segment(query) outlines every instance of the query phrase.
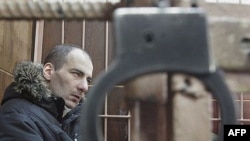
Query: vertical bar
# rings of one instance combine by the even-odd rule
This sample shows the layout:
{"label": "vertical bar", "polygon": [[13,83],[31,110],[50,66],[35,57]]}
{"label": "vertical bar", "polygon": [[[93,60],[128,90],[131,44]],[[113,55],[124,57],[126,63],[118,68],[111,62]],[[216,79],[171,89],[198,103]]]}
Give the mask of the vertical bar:
{"label": "vertical bar", "polygon": [[[65,23],[63,19],[62,22],[62,27],[61,31],[62,29],[61,39],[61,43],[64,44],[64,40],[65,28]],[[63,2],[65,1],[63,0],[59,0]]]}
{"label": "vertical bar", "polygon": [[107,102],[108,104],[108,99],[106,95],[105,100],[105,105],[104,109],[105,107],[104,116],[105,114],[104,121],[104,141],[107,141],[107,122],[108,118],[107,120],[108,116],[107,111],[108,111],[108,107]]}
{"label": "vertical bar", "polygon": [[64,37],[65,39],[65,23],[63,19],[62,24],[62,30],[61,43],[64,44],[65,43],[64,39],[65,41]]}
{"label": "vertical bar", "polygon": [[168,97],[167,99],[168,101],[166,105],[166,109],[167,113],[166,118],[166,125],[167,123],[166,127],[167,133],[166,132],[167,140],[168,141],[174,141],[173,136],[173,100],[174,94],[172,88],[172,83],[173,75],[172,73],[168,73],[167,78],[167,91]]}
{"label": "vertical bar", "polygon": [[106,20],[105,27],[105,70],[109,69],[108,68],[108,64],[109,60],[108,55],[109,57],[109,48],[108,50],[109,46],[109,34],[108,29],[109,31],[109,25],[108,27],[109,24]]}
{"label": "vertical bar", "polygon": [[138,113],[133,116],[135,116],[134,119],[134,125],[135,123],[134,130],[135,128],[134,132],[135,133],[134,135],[134,139],[132,140],[137,141],[141,141],[141,134],[140,130],[141,132],[141,128],[140,124],[141,120],[140,120],[141,118],[140,113],[141,109],[140,107],[140,103],[141,102],[137,101],[135,103],[135,108],[134,113]]}
{"label": "vertical bar", "polygon": [[[108,31],[107,33],[108,29],[107,24],[106,22],[105,29],[105,70],[109,69],[108,68],[108,62],[107,64],[108,60]],[[108,116],[108,97],[106,93],[105,102],[105,141],[107,141],[107,131],[108,129],[107,130],[108,126],[107,128]]]}
{"label": "vertical bar", "polygon": [[42,47],[43,35],[44,25],[44,21],[42,20],[40,21],[36,21],[36,25],[35,38],[35,43],[34,52],[34,56],[33,61],[36,63],[41,63],[42,53]]}
{"label": "vertical bar", "polygon": [[[82,45],[81,45],[84,50],[85,48],[85,20],[83,20],[82,27]],[[83,1],[84,4],[85,2],[85,0],[81,0]]]}
{"label": "vertical bar", "polygon": [[[108,47],[109,40],[108,27],[108,23],[106,20],[105,25],[105,70],[109,69],[108,68],[108,53],[109,55],[108,49],[109,45]],[[105,117],[106,115],[105,120],[105,141],[107,141],[108,134],[107,130],[108,132],[108,126],[107,128],[108,122],[108,97],[106,93],[105,102]],[[108,2],[108,0],[105,1]]]}
{"label": "vertical bar", "polygon": [[84,50],[85,48],[85,20],[83,20],[82,29],[82,46]]}
{"label": "vertical bar", "polygon": [[128,123],[128,141],[131,141],[131,112],[129,110],[128,116],[129,114]]}
{"label": "vertical bar", "polygon": [[244,108],[243,103],[244,100],[243,93],[240,93],[240,120],[244,120],[244,113],[243,113],[244,111],[243,106]]}

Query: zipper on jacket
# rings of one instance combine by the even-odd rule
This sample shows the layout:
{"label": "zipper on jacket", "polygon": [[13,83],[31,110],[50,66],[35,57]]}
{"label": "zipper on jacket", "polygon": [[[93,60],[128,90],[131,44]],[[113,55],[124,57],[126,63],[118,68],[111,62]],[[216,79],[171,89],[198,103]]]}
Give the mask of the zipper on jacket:
{"label": "zipper on jacket", "polygon": [[76,132],[74,135],[74,141],[77,141],[77,138],[78,134]]}

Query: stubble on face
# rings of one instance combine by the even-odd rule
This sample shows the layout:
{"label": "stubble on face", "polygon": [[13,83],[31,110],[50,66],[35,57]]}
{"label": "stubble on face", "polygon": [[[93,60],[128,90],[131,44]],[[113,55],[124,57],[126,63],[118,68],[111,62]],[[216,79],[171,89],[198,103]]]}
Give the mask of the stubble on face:
{"label": "stubble on face", "polygon": [[[88,89],[84,88],[85,89],[79,89],[79,85],[86,82],[87,77],[92,77],[92,74],[93,68],[91,60],[86,55],[81,52],[78,51],[78,50],[74,50],[69,53],[63,66],[59,70],[55,71],[52,77],[50,87],[52,90],[53,94],[57,96],[62,97],[65,101],[66,106],[70,108],[74,108],[77,105]],[[83,74],[79,78],[78,74],[79,72]],[[85,86],[86,88],[86,84],[85,83]]]}

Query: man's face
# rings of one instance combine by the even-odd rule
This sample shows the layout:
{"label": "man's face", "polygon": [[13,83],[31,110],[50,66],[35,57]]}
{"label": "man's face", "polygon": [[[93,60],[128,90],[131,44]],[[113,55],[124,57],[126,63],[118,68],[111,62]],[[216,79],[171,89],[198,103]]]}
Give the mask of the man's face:
{"label": "man's face", "polygon": [[[88,56],[79,50],[75,49],[70,52],[66,58],[66,60],[64,64],[60,69],[56,70],[56,71],[52,69],[49,80],[49,87],[54,95],[58,96],[63,98],[67,107],[70,108],[74,108],[79,102],[88,90],[88,85],[91,80],[92,77],[93,67],[92,63]],[[46,63],[45,66],[46,68]]]}

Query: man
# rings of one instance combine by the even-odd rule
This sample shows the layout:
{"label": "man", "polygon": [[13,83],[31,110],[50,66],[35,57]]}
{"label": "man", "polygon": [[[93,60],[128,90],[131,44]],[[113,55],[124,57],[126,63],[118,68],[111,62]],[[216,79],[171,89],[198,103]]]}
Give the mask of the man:
{"label": "man", "polygon": [[79,127],[75,126],[80,110],[80,105],[83,97],[88,90],[88,85],[91,80],[93,69],[92,61],[88,54],[77,46],[71,45],[59,45],[52,49],[52,50],[45,59],[43,66],[29,62],[25,62],[17,65],[14,75],[14,82],[9,85],[5,92],[4,97],[1,103],[0,112],[0,140],[8,141],[11,140],[16,141],[20,140],[31,141],[62,141],[77,140],[79,133]]}
{"label": "man", "polygon": [[[88,90],[88,84],[91,82],[92,78],[93,67],[92,62],[88,54],[84,52],[77,50],[72,51],[68,54],[68,58],[66,61],[64,58],[67,54],[69,52],[69,48],[62,49],[62,48],[56,48],[49,53],[44,62],[44,67],[43,71],[45,79],[48,81],[49,87],[52,93],[63,98],[65,102],[64,119],[63,117],[62,124],[63,130],[65,131],[75,140],[80,138],[79,130],[78,118],[80,115],[80,107],[82,99],[84,95]],[[75,108],[72,110],[70,109]]]}

